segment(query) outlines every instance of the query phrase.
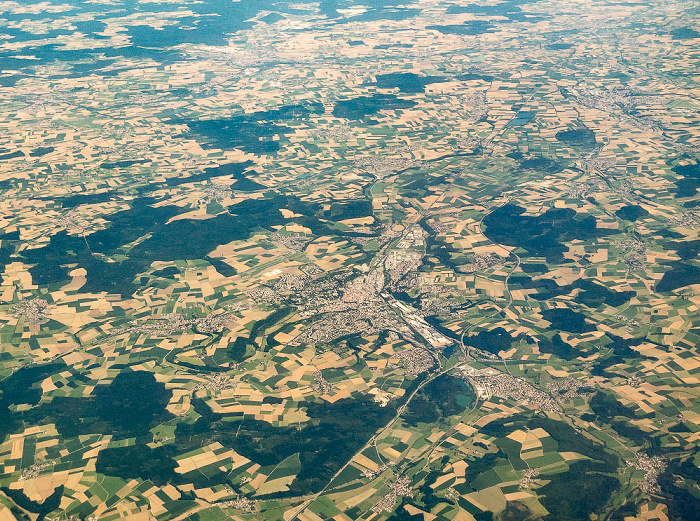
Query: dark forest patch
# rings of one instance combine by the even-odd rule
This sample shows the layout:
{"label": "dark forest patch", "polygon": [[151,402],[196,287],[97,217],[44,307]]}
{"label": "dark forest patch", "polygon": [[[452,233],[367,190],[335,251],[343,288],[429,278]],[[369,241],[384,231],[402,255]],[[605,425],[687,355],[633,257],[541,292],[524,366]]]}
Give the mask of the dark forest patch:
{"label": "dark forest patch", "polygon": [[671,268],[665,272],[663,276],[656,286],[656,291],[661,292],[669,292],[674,290],[680,288],[695,284],[700,283],[700,268],[692,264],[685,262],[674,262],[669,264]]}
{"label": "dark forest patch", "polygon": [[23,152],[18,150],[18,151],[11,152],[2,154],[0,154],[0,160],[4,160],[13,159],[19,157],[24,157],[24,153]]}
{"label": "dark forest patch", "polygon": [[526,216],[524,208],[510,204],[506,204],[487,215],[483,221],[486,228],[485,234],[494,242],[511,246],[515,246],[525,249],[530,255],[547,257],[547,263],[559,263],[564,261],[563,254],[568,248],[561,243],[577,239],[584,240],[603,236],[616,232],[596,228],[596,218],[589,215],[584,217],[578,216],[574,210],[553,208],[538,216]]}
{"label": "dark forest patch", "polygon": [[465,343],[477,349],[489,352],[496,355],[501,351],[506,351],[511,348],[512,343],[516,340],[508,331],[501,327],[486,331],[482,331],[477,334],[465,338]]}
{"label": "dark forest patch", "polygon": [[622,219],[634,222],[641,218],[646,217],[650,214],[646,210],[638,205],[626,205],[616,211],[615,214]]}
{"label": "dark forest patch", "polygon": [[154,271],[152,275],[156,277],[171,279],[174,279],[176,274],[180,273],[180,271],[177,267],[173,266],[169,266],[162,269]]}
{"label": "dark forest patch", "polygon": [[574,301],[585,305],[590,308],[596,308],[604,304],[614,307],[617,307],[629,301],[632,297],[636,296],[636,292],[632,290],[628,291],[614,291],[601,284],[596,283],[585,279],[580,279],[571,285],[574,288],[579,288],[580,290]]}
{"label": "dark forest patch", "polygon": [[56,149],[53,147],[49,146],[47,147],[39,147],[35,149],[34,149],[29,153],[30,157],[40,157],[50,153],[54,151]]}
{"label": "dark forest patch", "polygon": [[690,260],[696,258],[700,252],[700,239],[694,239],[696,240],[682,241],[665,241],[663,244],[664,248],[670,249],[674,250],[681,260]]}
{"label": "dark forest patch", "polygon": [[120,160],[122,161],[111,162],[107,162],[100,164],[100,168],[109,169],[127,168],[131,166],[143,164],[151,162],[149,160]]}
{"label": "dark forest patch", "polygon": [[493,75],[483,74],[472,72],[466,73],[456,76],[457,79],[461,81],[477,81],[492,82],[495,78]]}
{"label": "dark forest patch", "polygon": [[136,437],[146,435],[149,429],[162,422],[170,419],[174,416],[165,409],[172,395],[171,391],[165,389],[165,385],[156,381],[153,373],[142,371],[120,372],[109,385],[96,386],[92,396],[86,398],[56,397],[51,401],[25,413],[28,419],[38,424],[55,423],[58,431],[65,437],[72,437],[92,433],[112,434],[116,437]]}
{"label": "dark forest patch", "polygon": [[519,162],[521,168],[528,169],[548,173],[557,173],[562,171],[565,167],[564,163],[540,156],[532,156],[530,157],[521,159]]}
{"label": "dark forest patch", "polygon": [[40,384],[43,380],[65,368],[65,364],[56,362],[51,364],[35,365],[18,369],[11,375],[0,383],[0,442],[4,441],[5,437],[19,427],[18,415],[12,413],[8,408],[12,405],[26,404],[33,406],[38,403],[42,395]]}
{"label": "dark forest patch", "polygon": [[[345,232],[331,229],[316,217],[319,207],[290,196],[275,196],[270,198],[245,200],[228,208],[229,212],[204,220],[181,219],[168,223],[169,219],[182,212],[182,208],[171,206],[153,207],[156,200],[148,198],[134,199],[131,208],[105,217],[110,226],[84,237],[67,235],[64,231],[52,236],[48,245],[22,252],[25,261],[33,266],[29,269],[36,284],[66,283],[69,279],[68,273],[75,265],[87,269],[87,281],[82,290],[86,292],[106,292],[130,295],[139,288],[134,281],[136,274],[147,272],[152,262],[197,259],[204,258],[219,245],[246,238],[255,229],[272,227],[286,222],[279,209],[284,207],[302,215],[295,221],[309,228],[315,233],[334,235],[361,235],[355,232]],[[128,257],[120,262],[106,262],[101,255],[108,257],[117,253]],[[127,251],[122,247],[148,234],[147,239]]]}
{"label": "dark forest patch", "polygon": [[568,472],[546,477],[553,478],[548,484],[537,490],[542,496],[539,501],[550,512],[546,519],[554,521],[589,521],[591,513],[597,512],[606,504],[612,493],[620,488],[620,483],[617,478],[603,474],[605,470],[602,465],[589,461],[579,461],[570,465]]}
{"label": "dark forest patch", "polygon": [[548,272],[549,270],[546,264],[542,263],[522,263],[520,267],[523,272],[528,274],[532,273],[539,274],[543,274]]}
{"label": "dark forest patch", "polygon": [[381,50],[385,50],[393,48],[411,48],[415,45],[411,44],[405,44],[397,43],[395,44],[382,44],[376,45],[372,48],[374,49]]}
{"label": "dark forest patch", "polygon": [[39,514],[35,521],[43,521],[46,515],[59,508],[65,485],[61,485],[41,503],[33,500],[26,496],[22,490],[15,489],[11,489],[7,487],[0,487],[0,489],[20,507],[32,513]]}
{"label": "dark forest patch", "polygon": [[384,7],[380,8],[372,7],[360,14],[336,20],[337,23],[341,24],[359,22],[370,22],[382,20],[387,20],[400,21],[409,19],[419,14],[422,10],[414,8],[396,7],[390,8]]}
{"label": "dark forest patch", "polygon": [[229,359],[235,362],[239,363],[250,357],[258,348],[257,344],[252,340],[249,337],[239,336],[234,341],[227,350],[226,354]]}
{"label": "dark forest patch", "polygon": [[280,149],[280,141],[273,138],[286,136],[295,130],[281,122],[293,122],[306,119],[315,114],[323,114],[324,108],[321,103],[314,102],[306,104],[289,105],[276,109],[234,116],[227,118],[207,120],[177,120],[172,123],[187,124],[193,137],[197,138],[204,149],[219,148],[226,150],[236,148],[255,154],[273,154]]}
{"label": "dark forest patch", "polygon": [[700,163],[689,163],[691,164],[677,165],[673,166],[672,170],[679,178],[676,182],[676,187],[675,192],[678,197],[694,197],[700,187]]}
{"label": "dark forest patch", "polygon": [[166,185],[171,187],[189,183],[202,182],[213,178],[224,177],[230,178],[234,177],[238,180],[237,176],[242,175],[244,171],[251,167],[254,163],[249,161],[238,163],[231,163],[205,168],[204,172],[184,177],[176,177],[166,179]]}
{"label": "dark forest patch", "polygon": [[12,255],[14,254],[14,248],[7,238],[6,240],[4,235],[0,235],[0,284],[3,280],[3,274],[6,266],[10,263]]}
{"label": "dark forest patch", "polygon": [[687,40],[691,39],[700,38],[700,32],[696,31],[696,30],[689,27],[682,27],[671,30],[670,34],[673,40]]}
{"label": "dark forest patch", "polygon": [[250,192],[267,189],[267,187],[251,179],[244,173],[239,173],[234,175],[236,181],[231,185],[231,189],[234,190],[246,192]]}
{"label": "dark forest patch", "polygon": [[[86,204],[96,204],[110,201],[114,194],[109,191],[105,192],[86,194],[77,194],[69,196],[49,199],[59,203],[61,207],[65,209],[77,207]],[[46,200],[49,198],[42,198],[42,200]]]}
{"label": "dark forest patch", "polygon": [[545,45],[545,48],[549,50],[567,50],[573,47],[573,44],[569,43],[565,43],[557,42],[558,43],[554,43]]}
{"label": "dark forest patch", "polygon": [[340,221],[348,219],[352,219],[370,216],[373,214],[372,202],[369,200],[354,200],[356,201],[337,202],[332,203],[330,209],[323,214],[324,218],[334,221]]}
{"label": "dark forest patch", "polygon": [[661,488],[662,494],[667,499],[669,508],[669,521],[700,521],[700,500],[697,496],[697,489],[700,482],[700,470],[694,462],[694,457],[685,458],[677,458],[671,459],[665,471],[659,478],[658,482]]}
{"label": "dark forest patch", "polygon": [[270,25],[282,20],[285,20],[286,18],[278,13],[273,12],[260,18],[260,20]]}
{"label": "dark forest patch", "polygon": [[[597,511],[605,505],[613,491],[620,487],[617,479],[607,475],[616,472],[619,462],[618,457],[605,451],[603,446],[596,443],[579,433],[567,423],[541,416],[528,418],[520,413],[512,416],[491,421],[480,429],[482,434],[502,439],[518,429],[544,429],[556,443],[555,450],[559,452],[576,452],[591,459],[571,464],[567,472],[545,475],[549,483],[537,491],[541,495],[540,500],[551,514],[545,519],[577,521],[588,521],[590,514]],[[495,465],[498,455],[489,453],[481,460],[491,458],[483,468],[482,472],[487,471]],[[461,492],[471,492],[465,484],[454,487]],[[472,466],[471,460],[468,469],[468,473]],[[502,450],[498,453],[503,456]]]}
{"label": "dark forest patch", "polygon": [[[560,286],[554,280],[546,278],[534,279],[526,275],[517,274],[510,277],[510,282],[514,288],[531,289],[538,290],[532,297],[538,300],[546,300],[571,293],[576,289],[580,290],[574,299],[575,302],[583,304],[591,308],[596,308],[604,304],[617,307],[627,302],[636,295],[636,291],[614,291],[601,284],[585,279],[579,279],[571,284]],[[522,265],[523,271],[527,265]]]}
{"label": "dark forest patch", "polygon": [[493,32],[495,28],[491,22],[483,20],[470,20],[472,21],[467,21],[462,24],[440,25],[434,25],[426,26],[426,30],[435,30],[443,34],[450,35],[462,35],[473,36]]}
{"label": "dark forest patch", "polygon": [[625,358],[639,358],[643,356],[640,353],[630,348],[632,347],[640,345],[646,341],[646,338],[632,338],[626,339],[615,335],[611,333],[606,333],[602,340],[606,338],[610,338],[610,342],[606,344],[606,347],[612,350],[614,354]]}
{"label": "dark forest patch", "polygon": [[421,389],[409,404],[402,417],[405,423],[410,426],[416,426],[419,422],[432,423],[464,411],[474,400],[473,392],[464,380],[445,374],[436,378]]}
{"label": "dark forest patch", "polygon": [[[126,30],[131,44],[118,47],[110,46],[110,39],[100,34],[106,23],[93,18],[100,18],[108,13],[109,6],[88,2],[70,2],[74,13],[89,20],[74,22],[79,31],[88,34],[93,47],[78,50],[62,45],[53,44],[31,45],[32,40],[55,41],[59,36],[73,34],[65,29],[51,29],[40,35],[13,27],[4,29],[14,41],[30,42],[26,53],[35,59],[17,59],[12,50],[0,53],[0,61],[3,69],[15,69],[60,62],[74,62],[84,60],[92,60],[99,56],[150,59],[166,64],[180,57],[179,53],[171,48],[183,44],[225,45],[231,34],[254,25],[252,19],[261,11],[279,10],[285,12],[294,9],[286,4],[278,4],[273,0],[243,0],[235,2],[224,0],[210,0],[206,2],[196,2],[187,7],[194,16],[186,16],[177,12],[179,5],[165,2],[144,4],[133,1],[120,2],[119,7],[125,19],[131,19],[135,13],[151,13],[172,18],[173,23],[157,29],[147,25],[127,25]],[[8,20],[16,21],[45,18],[48,13],[23,13],[17,14],[8,12],[5,16]],[[85,76],[85,72],[74,72],[73,77]]]}
{"label": "dark forest patch", "polygon": [[552,328],[572,333],[583,333],[595,331],[597,329],[595,325],[586,322],[586,315],[568,308],[556,308],[552,309],[541,311],[543,318],[552,324]]}
{"label": "dark forest patch", "polygon": [[612,393],[604,391],[599,391],[592,396],[589,402],[589,406],[593,412],[597,415],[600,420],[607,422],[618,416],[621,416],[632,420],[636,417],[634,409],[626,406],[616,399]]}
{"label": "dark forest patch", "polygon": [[553,336],[551,340],[545,337],[540,338],[538,342],[539,350],[542,353],[546,353],[553,354],[558,357],[565,360],[573,360],[582,354],[580,351],[564,341],[558,333]]}
{"label": "dark forest patch", "polygon": [[390,94],[375,94],[372,96],[364,96],[336,102],[333,112],[334,117],[356,120],[361,120],[368,116],[374,115],[382,110],[395,110],[412,108],[416,105],[415,101],[402,99]]}
{"label": "dark forest patch", "polygon": [[230,277],[234,276],[238,273],[234,267],[222,260],[217,258],[211,257],[207,257],[206,259],[216,270],[220,274],[225,277]]}
{"label": "dark forest patch", "polygon": [[509,22],[516,21],[535,23],[550,18],[545,15],[526,12],[523,12],[519,6],[526,4],[531,3],[531,0],[507,0],[494,4],[482,4],[452,5],[446,10],[447,14],[458,14],[467,13],[477,15],[505,17]]}
{"label": "dark forest patch", "polygon": [[615,365],[624,363],[630,359],[648,358],[647,357],[630,348],[639,345],[646,341],[646,338],[635,338],[625,339],[609,333],[600,340],[610,339],[604,346],[610,351],[608,353],[604,353],[602,357],[596,361],[591,369],[591,374],[595,376],[602,376],[609,377],[616,376],[615,372],[608,371],[609,368]]}
{"label": "dark forest patch", "polygon": [[389,73],[376,76],[376,84],[378,88],[389,89],[398,88],[400,92],[413,94],[425,92],[426,85],[448,81],[448,78],[441,76],[423,76],[412,73]]}
{"label": "dark forest patch", "polygon": [[[320,403],[304,403],[311,420],[300,429],[293,427],[275,427],[266,422],[246,419],[230,419],[215,413],[200,399],[193,400],[193,406],[200,416],[194,424],[178,424],[174,443],[164,446],[161,451],[130,447],[114,449],[98,465],[98,469],[110,469],[125,479],[140,477],[140,472],[148,472],[161,482],[194,483],[198,486],[208,486],[225,482],[231,477],[222,472],[214,472],[208,476],[184,475],[175,475],[171,472],[172,464],[167,460],[177,454],[217,441],[264,466],[277,464],[289,456],[299,452],[302,468],[292,483],[288,492],[274,494],[279,496],[307,494],[321,489],[341,466],[352,457],[380,426],[385,425],[396,412],[396,408],[391,404],[383,408],[371,400],[362,398],[356,400],[348,399],[339,401],[334,404]],[[164,463],[162,468],[153,465],[150,458],[157,455]],[[124,464],[119,460],[131,460],[131,465]]]}
{"label": "dark forest patch", "polygon": [[102,449],[99,453],[96,465],[96,471],[106,475],[120,477],[127,480],[135,478],[151,481],[155,484],[161,486],[173,481],[176,477],[175,469],[177,465],[173,458],[176,454],[171,446],[163,446],[152,449],[143,443],[126,447]]}
{"label": "dark forest patch", "polygon": [[584,127],[584,128],[565,130],[557,132],[555,136],[557,140],[568,145],[573,146],[591,147],[596,145],[596,140],[595,133],[591,130]]}

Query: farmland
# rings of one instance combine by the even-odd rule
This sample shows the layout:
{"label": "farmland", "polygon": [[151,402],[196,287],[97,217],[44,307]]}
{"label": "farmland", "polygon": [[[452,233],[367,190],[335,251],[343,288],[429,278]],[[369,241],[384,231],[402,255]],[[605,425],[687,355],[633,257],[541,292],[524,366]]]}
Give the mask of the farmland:
{"label": "farmland", "polygon": [[380,2],[251,0],[0,2],[0,471],[0,520],[315,521],[698,520],[700,401],[700,236],[700,108],[697,6],[684,0],[655,3],[542,0]]}

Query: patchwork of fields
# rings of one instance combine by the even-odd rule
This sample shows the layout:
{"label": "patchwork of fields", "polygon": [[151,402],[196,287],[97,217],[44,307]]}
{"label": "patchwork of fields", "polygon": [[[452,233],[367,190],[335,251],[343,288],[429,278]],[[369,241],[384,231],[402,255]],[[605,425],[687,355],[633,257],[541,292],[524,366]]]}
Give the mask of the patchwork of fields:
{"label": "patchwork of fields", "polygon": [[0,2],[0,410],[0,520],[313,521],[493,521],[544,519],[551,521],[690,521],[700,519],[700,297],[700,115],[698,6],[691,1],[543,0],[298,1],[272,0],[25,0]]}

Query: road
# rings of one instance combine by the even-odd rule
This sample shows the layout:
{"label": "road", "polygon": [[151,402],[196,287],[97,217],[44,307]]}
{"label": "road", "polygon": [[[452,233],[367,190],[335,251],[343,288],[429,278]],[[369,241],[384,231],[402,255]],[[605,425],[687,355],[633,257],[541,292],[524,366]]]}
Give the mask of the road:
{"label": "road", "polygon": [[355,457],[363,452],[369,447],[374,445],[377,439],[383,435],[401,416],[410,402],[422,388],[436,378],[452,370],[455,366],[451,366],[436,373],[432,374],[419,384],[402,405],[397,410],[396,414],[381,430],[374,434],[360,450],[338,470],[324,487],[317,493],[303,503],[288,521],[293,521],[316,500],[323,495],[333,482],[350,464]]}

